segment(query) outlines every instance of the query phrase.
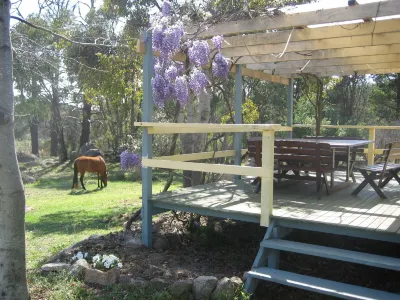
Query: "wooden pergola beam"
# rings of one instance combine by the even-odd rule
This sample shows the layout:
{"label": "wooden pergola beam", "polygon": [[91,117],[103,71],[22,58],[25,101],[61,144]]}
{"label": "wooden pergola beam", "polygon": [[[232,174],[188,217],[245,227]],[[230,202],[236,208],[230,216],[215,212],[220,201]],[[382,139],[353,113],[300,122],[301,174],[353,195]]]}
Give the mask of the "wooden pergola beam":
{"label": "wooden pergola beam", "polygon": [[[326,9],[320,9],[312,11],[296,13],[291,14],[287,13],[271,17],[261,17],[253,19],[235,21],[212,25],[205,31],[197,35],[200,37],[211,37],[217,35],[229,35],[246,33],[274,29],[293,27],[300,27],[310,25],[331,23],[332,22],[341,22],[350,21],[358,19],[364,19],[388,16],[400,14],[400,7],[397,0],[384,1],[369,3],[361,5],[343,7]],[[192,33],[197,32],[196,27],[186,29],[187,32]]]}
{"label": "wooden pergola beam", "polygon": [[[311,73],[319,77],[341,76],[348,76],[357,74],[358,75],[368,75],[383,74],[400,73],[400,68],[389,68],[385,69],[375,69],[355,71],[339,71],[339,70],[328,72],[321,72]],[[302,76],[298,73],[299,74],[281,74],[281,76],[292,76],[296,78],[298,78]]]}
{"label": "wooden pergola beam", "polygon": [[375,34],[393,32],[399,31],[400,25],[400,19],[393,19],[389,20],[385,20],[373,22],[362,23],[361,21],[357,24],[337,25],[318,28],[310,28],[287,30],[274,32],[260,33],[227,37],[225,39],[225,43],[222,44],[223,48],[245,47],[258,45],[286,43],[289,39],[290,35],[290,42],[294,42],[316,40],[333,38],[357,36],[371,34],[372,32]]}
{"label": "wooden pergola beam", "polygon": [[400,32],[392,32],[388,33],[372,34],[357,36],[342,37],[325,39],[313,40],[294,42],[273,44],[269,44],[250,46],[225,48],[220,51],[227,57],[232,57],[253,55],[263,55],[272,54],[276,55],[282,52],[292,52],[313,51],[320,50],[339,49],[359,47],[382,45],[389,45],[395,43],[396,41],[400,41]]}
{"label": "wooden pergola beam", "polygon": [[272,63],[250,64],[245,65],[247,68],[253,70],[265,70],[296,69],[300,69],[304,68],[304,72],[311,68],[334,66],[354,65],[365,64],[387,63],[394,62],[400,62],[400,53],[398,54],[377,55],[373,56],[359,56],[344,58],[336,58],[316,60],[304,60],[284,62]]}
{"label": "wooden pergola beam", "polygon": [[[248,64],[257,63],[278,62],[293,61],[304,60],[320,60],[332,58],[345,58],[349,57],[370,56],[380,55],[395,54],[400,53],[400,43],[396,44],[373,46],[355,47],[351,48],[333,49],[311,51],[295,52],[286,52],[280,59],[276,56],[270,54],[266,55],[247,55],[237,58],[237,64]],[[236,59],[235,57],[232,59]]]}
{"label": "wooden pergola beam", "polygon": [[310,68],[306,67],[301,71],[298,69],[292,68],[288,69],[284,69],[266,70],[263,72],[268,73],[271,71],[275,74],[287,74],[310,73],[315,73],[346,72],[369,71],[373,72],[376,69],[381,69],[400,68],[400,62],[392,62],[388,63],[365,64],[355,65],[332,66],[322,67],[316,67]]}

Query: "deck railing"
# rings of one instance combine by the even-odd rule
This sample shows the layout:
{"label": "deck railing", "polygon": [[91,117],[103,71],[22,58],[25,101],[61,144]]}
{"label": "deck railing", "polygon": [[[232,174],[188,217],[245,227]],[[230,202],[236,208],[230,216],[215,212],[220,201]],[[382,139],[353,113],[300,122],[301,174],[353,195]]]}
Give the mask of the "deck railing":
{"label": "deck railing", "polygon": [[[360,125],[321,125],[321,128],[325,128],[346,129],[368,129],[368,139],[375,141],[376,137],[376,130],[400,130],[400,126],[382,126],[366,125],[368,126]],[[378,154],[382,154],[384,149],[376,149],[375,143],[370,143],[367,150],[366,148],[363,153],[367,154],[368,160],[368,164],[370,165],[374,164],[374,155]],[[292,128],[315,128],[315,125],[303,124],[294,124]]]}
{"label": "deck railing", "polygon": [[[163,123],[139,122],[134,125],[146,128],[149,135],[156,134],[197,133],[232,133],[255,132],[262,132],[262,167],[249,167],[237,165],[232,165],[190,162],[188,161],[193,161],[221,157],[228,157],[237,155],[236,150],[231,150],[166,156],[150,158],[145,155],[142,159],[142,164],[143,168],[158,168],[182,170],[206,172],[218,173],[236,175],[261,177],[261,211],[260,224],[263,226],[269,226],[270,218],[273,208],[273,183],[274,161],[274,136],[276,131],[291,131],[292,127],[287,127],[276,124],[208,124],[186,123]],[[240,148],[240,155],[242,155],[246,150]]]}

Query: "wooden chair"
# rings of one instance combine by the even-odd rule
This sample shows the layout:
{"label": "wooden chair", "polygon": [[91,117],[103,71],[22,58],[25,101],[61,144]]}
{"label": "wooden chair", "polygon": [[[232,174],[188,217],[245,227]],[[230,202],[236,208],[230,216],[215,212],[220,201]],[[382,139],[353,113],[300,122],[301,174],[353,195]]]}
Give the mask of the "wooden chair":
{"label": "wooden chair", "polygon": [[[317,191],[320,192],[322,185],[325,184],[327,196],[329,193],[326,175],[328,173],[333,173],[335,169],[335,162],[333,152],[329,144],[312,142],[286,141],[275,141],[275,159],[277,159],[277,169],[278,173],[274,176],[279,180],[284,178],[286,179],[305,180],[316,181],[317,185]],[[308,172],[315,172],[316,176],[311,176]],[[301,171],[305,171],[305,175],[302,175]],[[288,173],[292,171],[293,175]]]}
{"label": "wooden chair", "polygon": [[[395,178],[400,185],[400,179],[398,173],[400,170],[400,164],[390,163],[390,161],[395,161],[396,159],[400,159],[400,142],[394,142],[386,145],[382,156],[380,160],[383,162],[372,165],[358,168],[365,180],[352,192],[352,195],[357,195],[368,183],[373,188],[382,199],[387,199],[386,195],[384,194],[382,190],[387,184],[391,179]],[[376,179],[380,179],[377,185],[375,182]]]}
{"label": "wooden chair", "polygon": [[[352,177],[353,182],[356,182],[355,176],[353,172],[354,167],[356,162],[357,156],[361,156],[366,162],[367,160],[366,156],[364,153],[364,148],[362,147],[356,147],[351,149],[350,156],[350,174],[347,175]],[[340,162],[346,164],[346,170],[347,168],[347,161],[348,155],[346,149],[340,149],[340,148],[335,151],[335,169],[339,169],[339,164]],[[335,136],[306,136],[303,138],[310,139],[319,139],[342,140],[364,140],[366,139],[360,137],[356,137],[342,136],[343,137]]]}

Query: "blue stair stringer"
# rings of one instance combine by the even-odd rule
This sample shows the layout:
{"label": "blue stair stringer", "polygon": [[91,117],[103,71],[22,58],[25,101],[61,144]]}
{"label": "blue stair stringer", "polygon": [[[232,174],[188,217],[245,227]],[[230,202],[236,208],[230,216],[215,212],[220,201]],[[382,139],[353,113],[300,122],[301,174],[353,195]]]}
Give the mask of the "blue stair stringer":
{"label": "blue stair stringer", "polygon": [[303,289],[336,297],[346,299],[380,300],[393,299],[400,300],[400,295],[391,293],[338,282],[279,270],[279,255],[280,251],[285,251],[321,257],[376,267],[398,271],[400,271],[400,259],[396,258],[377,255],[322,246],[289,241],[281,239],[288,233],[286,228],[276,226],[274,219],[270,225],[263,240],[260,245],[260,248],[253,264],[252,270],[248,272],[245,285],[245,289],[248,293],[253,294],[259,281],[263,280]]}

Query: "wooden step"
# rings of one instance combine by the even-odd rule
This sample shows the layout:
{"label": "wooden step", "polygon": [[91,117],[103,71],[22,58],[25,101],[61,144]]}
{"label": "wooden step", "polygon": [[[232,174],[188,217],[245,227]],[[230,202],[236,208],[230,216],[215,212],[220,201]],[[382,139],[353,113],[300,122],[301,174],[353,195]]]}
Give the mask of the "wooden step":
{"label": "wooden step", "polygon": [[304,254],[332,259],[349,262],[372,266],[375,267],[400,271],[400,259],[398,258],[384,256],[366,253],[347,250],[303,243],[277,239],[271,239],[269,240],[265,240],[261,242],[261,247]]}
{"label": "wooden step", "polygon": [[[265,267],[252,269],[248,274],[250,277],[298,288],[320,293],[345,299],[378,300],[400,300],[400,295],[377,290],[370,289],[329,280],[322,279],[298,274]],[[247,280],[251,279],[248,276]]]}

